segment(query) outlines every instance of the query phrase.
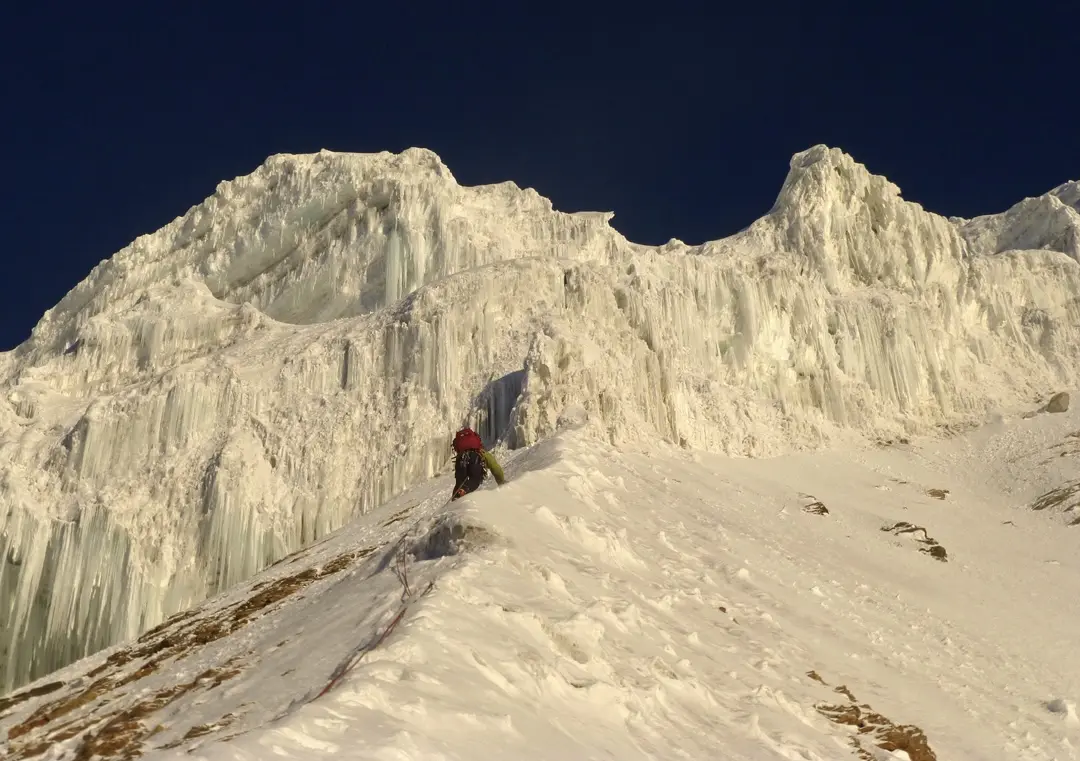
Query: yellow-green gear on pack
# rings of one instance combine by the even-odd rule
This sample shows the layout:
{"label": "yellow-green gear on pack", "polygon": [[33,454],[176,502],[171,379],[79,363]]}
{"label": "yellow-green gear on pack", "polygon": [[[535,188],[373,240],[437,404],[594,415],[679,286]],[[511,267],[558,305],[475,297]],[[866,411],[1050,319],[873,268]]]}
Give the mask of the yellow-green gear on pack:
{"label": "yellow-green gear on pack", "polygon": [[481,448],[480,453],[488,468],[494,477],[498,485],[503,485],[505,482],[505,477],[502,468],[493,455],[487,451]]}

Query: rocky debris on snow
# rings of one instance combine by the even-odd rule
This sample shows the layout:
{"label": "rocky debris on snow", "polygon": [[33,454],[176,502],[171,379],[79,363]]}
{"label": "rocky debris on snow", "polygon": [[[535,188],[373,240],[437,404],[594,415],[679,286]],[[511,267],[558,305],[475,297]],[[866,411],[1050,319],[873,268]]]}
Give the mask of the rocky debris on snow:
{"label": "rocky debris on snow", "polygon": [[915,537],[916,541],[920,544],[919,550],[942,562],[947,562],[947,551],[935,540],[929,536],[925,528],[917,526],[905,521],[901,521],[890,526],[881,528],[881,530],[898,536],[907,534],[914,535],[919,532],[923,533],[921,538]]}
{"label": "rocky debris on snow", "polygon": [[896,438],[881,438],[876,440],[876,444],[880,447],[887,447],[899,445],[906,445],[910,444],[910,439],[906,437],[898,437]]}
{"label": "rocky debris on snow", "polygon": [[1066,392],[1060,392],[1053,395],[1042,410],[1049,413],[1062,413],[1068,411],[1070,402],[1070,395]]}
{"label": "rocky debris on snow", "polygon": [[1080,717],[1078,717],[1076,710],[1076,706],[1074,702],[1060,698],[1056,698],[1045,703],[1045,707],[1049,712],[1060,715],[1068,722],[1074,724],[1080,724]]}
{"label": "rocky debris on snow", "polygon": [[381,524],[382,529],[402,521],[409,517],[415,508],[415,506],[409,506],[398,511],[392,515]]}
{"label": "rocky debris on snow", "polygon": [[[145,741],[166,728],[144,722],[146,718],[194,690],[209,691],[243,672],[243,658],[251,653],[236,655],[218,667],[205,669],[188,682],[148,689],[136,684],[156,673],[168,671],[174,662],[245,626],[265,610],[317,581],[339,572],[375,552],[375,546],[341,554],[319,567],[311,567],[297,573],[254,585],[250,598],[197,618],[195,610],[183,611],[147,632],[129,646],[112,653],[101,664],[69,682],[52,682],[28,689],[0,701],[0,715],[5,715],[24,703],[67,687],[67,692],[34,708],[26,718],[8,730],[7,760],[33,759],[58,743],[83,735],[74,756],[79,759],[114,759],[130,761],[142,755]],[[191,728],[183,739],[198,737],[226,727],[235,717],[228,714],[215,723]],[[134,660],[138,665],[127,669]]]}
{"label": "rocky debris on snow", "polygon": [[[183,737],[179,739],[161,746],[164,749],[169,749],[176,748],[184,742],[193,739],[226,729],[232,724],[236,717],[234,713],[227,713],[219,720],[210,724],[197,725],[188,730]],[[161,730],[159,726],[155,731]]]}
{"label": "rocky debris on snow", "polygon": [[1080,479],[1067,483],[1043,494],[1032,502],[1029,507],[1034,511],[1043,511],[1051,508],[1058,509],[1068,518],[1070,526],[1080,525]]}
{"label": "rocky debris on snow", "polygon": [[[847,698],[847,703],[820,702],[814,705],[816,710],[836,724],[853,727],[858,731],[850,740],[857,757],[862,761],[874,761],[877,757],[867,744],[891,754],[903,751],[911,761],[937,761],[937,756],[930,746],[923,730],[914,725],[898,725],[879,713],[874,712],[868,704],[859,702],[846,684],[837,687],[833,690]],[[812,671],[806,675],[823,685],[828,685],[816,672]]]}
{"label": "rocky debris on snow", "polygon": [[869,705],[850,703],[833,705],[818,705],[817,710],[835,723],[855,727],[859,733],[850,740],[857,756],[861,761],[875,761],[875,756],[862,745],[864,735],[874,746],[887,752],[904,751],[911,761],[936,761],[937,756],[929,746],[927,739],[921,729],[913,725],[896,725],[885,717],[871,710]]}
{"label": "rocky debris on snow", "polygon": [[6,698],[0,699],[0,717],[6,715],[9,710],[27,700],[45,695],[55,691],[63,687],[65,683],[57,681],[44,684],[18,693]]}
{"label": "rocky debris on snow", "polygon": [[811,500],[810,502],[802,507],[802,511],[810,514],[822,516],[828,515],[829,511],[823,502],[810,495],[800,495],[805,499]]}
{"label": "rocky debris on snow", "polygon": [[[1080,430],[1068,433],[1063,441],[1051,447],[1051,451],[1058,450],[1056,456],[1060,458],[1080,455]],[[1042,463],[1045,464],[1053,459],[1052,459]]]}
{"label": "rocky debris on snow", "polygon": [[[148,726],[141,721],[198,687],[209,691],[241,673],[240,669],[231,666],[238,658],[231,659],[226,669],[208,668],[190,681],[157,690],[151,696],[109,716],[102,722],[97,712],[91,712],[76,720],[60,727],[45,739],[22,747],[19,754],[11,757],[28,759],[41,754],[54,744],[77,736],[85,732],[76,752],[77,759],[115,759],[130,761],[142,755],[142,744],[150,737],[163,729],[160,725]],[[58,711],[65,713],[93,702],[101,693],[92,686],[71,700],[57,707]],[[131,674],[130,682],[141,677],[145,667]],[[16,727],[9,732],[9,739],[14,739]],[[104,690],[113,688],[106,684],[99,689]],[[96,724],[96,729],[87,731]],[[115,686],[126,683],[122,681]]]}
{"label": "rocky debris on snow", "polygon": [[1063,413],[1068,411],[1070,404],[1070,396],[1068,392],[1057,392],[1051,396],[1049,400],[1042,406],[1035,411],[1026,413],[1022,418],[1029,419],[1041,413]]}

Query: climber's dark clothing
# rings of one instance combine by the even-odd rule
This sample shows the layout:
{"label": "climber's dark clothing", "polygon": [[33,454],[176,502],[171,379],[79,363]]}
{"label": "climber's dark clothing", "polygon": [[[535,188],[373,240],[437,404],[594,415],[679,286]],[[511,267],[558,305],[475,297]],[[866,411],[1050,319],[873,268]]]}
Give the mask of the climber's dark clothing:
{"label": "climber's dark clothing", "polygon": [[455,485],[452,500],[457,499],[479,488],[486,476],[489,468],[499,486],[506,482],[502,469],[499,464],[490,453],[482,449],[471,449],[460,452],[457,456],[455,463]]}

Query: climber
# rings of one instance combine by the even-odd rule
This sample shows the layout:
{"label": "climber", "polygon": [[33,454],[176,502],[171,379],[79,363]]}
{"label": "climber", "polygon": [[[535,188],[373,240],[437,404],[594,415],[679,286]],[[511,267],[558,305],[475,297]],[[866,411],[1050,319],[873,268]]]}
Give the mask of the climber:
{"label": "climber", "polygon": [[453,447],[456,453],[455,464],[455,485],[451,501],[458,499],[479,488],[489,469],[499,486],[506,482],[503,470],[492,454],[484,449],[480,436],[470,428],[466,427],[458,431],[453,442]]}

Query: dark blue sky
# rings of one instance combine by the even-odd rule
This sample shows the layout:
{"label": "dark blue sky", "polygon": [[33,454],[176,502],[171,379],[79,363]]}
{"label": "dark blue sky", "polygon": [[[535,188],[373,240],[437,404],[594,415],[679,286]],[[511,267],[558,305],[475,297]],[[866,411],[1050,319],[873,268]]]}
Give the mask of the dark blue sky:
{"label": "dark blue sky", "polygon": [[[157,229],[212,193],[217,183],[254,170],[270,153],[399,150],[416,145],[436,150],[464,185],[507,180],[535,188],[562,210],[613,210],[615,226],[634,241],[660,244],[673,236],[694,244],[735,232],[769,209],[793,154],[819,142],[839,146],[932,211],[963,216],[994,212],[1080,175],[1075,15],[1065,3],[993,5],[855,7],[834,13],[821,3],[662,3],[589,11],[600,4],[505,3],[502,10],[446,10],[478,4],[390,3],[202,3],[21,4],[0,23],[4,189],[0,213],[4,255],[0,292],[0,350],[25,340],[33,324],[96,264],[139,236]],[[701,10],[714,5],[751,8],[743,11]]]}

